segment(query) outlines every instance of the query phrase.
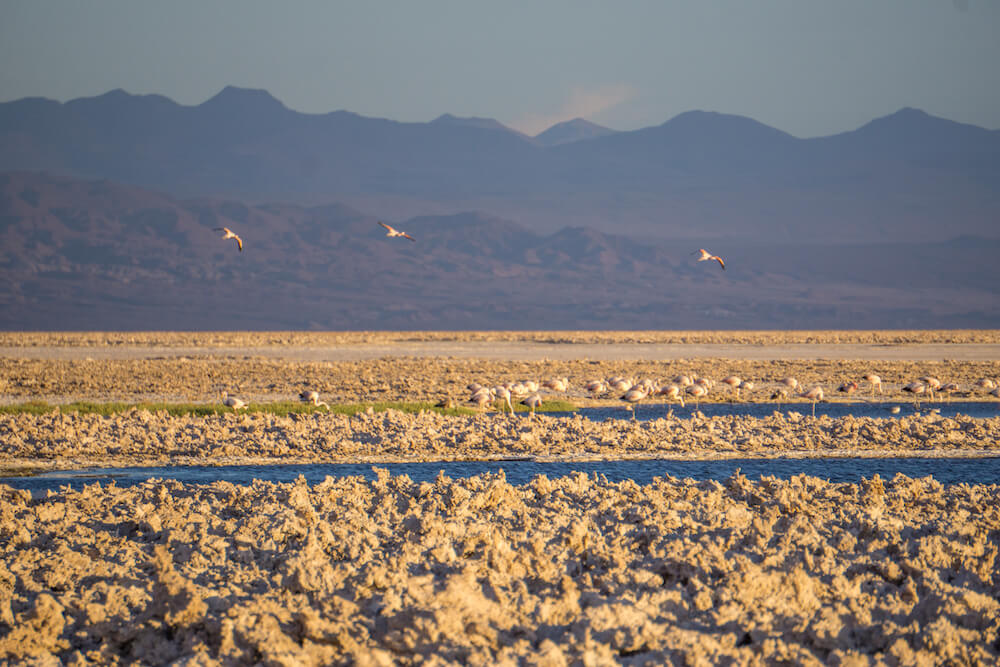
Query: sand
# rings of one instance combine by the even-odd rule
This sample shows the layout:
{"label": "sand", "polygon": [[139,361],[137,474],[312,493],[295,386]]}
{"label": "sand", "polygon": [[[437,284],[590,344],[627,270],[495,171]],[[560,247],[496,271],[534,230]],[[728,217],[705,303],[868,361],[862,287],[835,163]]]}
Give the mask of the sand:
{"label": "sand", "polygon": [[[738,475],[724,483],[661,479],[642,486],[580,475],[513,486],[497,475],[420,484],[382,472],[377,480],[193,485],[154,480],[128,489],[96,485],[37,498],[0,484],[0,658],[21,664],[541,664],[995,664],[1000,658],[1000,487],[897,478],[835,485],[813,477],[752,481]],[[340,402],[465,398],[467,383],[569,376],[574,388],[563,397],[580,404],[617,405],[614,397],[590,399],[580,388],[585,380],[619,374],[663,379],[684,371],[717,379],[733,372],[759,385],[747,398],[762,401],[787,374],[828,389],[871,370],[883,376],[886,399],[899,400],[901,385],[924,374],[960,384],[955,396],[989,399],[973,382],[1000,376],[996,332],[537,332],[529,334],[477,332],[461,334],[0,334],[1,401],[216,401],[221,388],[255,401],[290,400],[307,385]],[[11,469],[264,462],[370,462],[520,458],[551,460],[808,456],[967,456],[1000,454],[1000,417],[814,418],[807,416],[726,417],[594,423],[581,418],[381,412],[350,417],[322,413],[281,417],[258,413],[191,418],[135,409],[108,417],[71,413],[0,415],[0,467]],[[604,356],[538,356],[529,345],[578,351],[596,346]],[[520,346],[531,354],[475,356],[502,344]],[[351,356],[307,356],[330,345],[353,346]],[[420,344],[428,354],[360,354],[380,346],[411,352]],[[467,352],[439,357],[432,346],[459,343]],[[633,359],[616,356],[630,344],[643,353]],[[680,357],[656,347],[686,345]],[[731,399],[718,385],[709,400]]]}

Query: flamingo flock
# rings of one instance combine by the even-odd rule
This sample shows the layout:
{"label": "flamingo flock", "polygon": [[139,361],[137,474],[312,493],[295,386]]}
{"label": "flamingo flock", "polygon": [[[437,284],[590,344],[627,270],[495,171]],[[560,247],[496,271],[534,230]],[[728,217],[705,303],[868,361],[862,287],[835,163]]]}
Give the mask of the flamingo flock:
{"label": "flamingo flock", "polygon": [[[654,399],[685,406],[685,399],[694,401],[696,410],[709,396],[717,383],[708,377],[680,373],[667,381],[620,376],[589,380],[581,384],[581,390],[594,399],[616,398],[624,404],[634,422],[638,406],[644,401]],[[565,394],[573,388],[568,377],[558,377],[539,381],[527,379],[500,383],[491,387],[474,382],[466,386],[469,396],[466,402],[476,405],[482,412],[495,407],[499,412],[514,415],[516,402],[528,409],[530,420],[545,401],[543,394]],[[826,400],[826,392],[820,383],[805,389],[795,377],[784,377],[778,380],[762,383],[772,401],[779,405],[793,396],[811,403],[811,415],[815,417],[817,404]],[[900,391],[913,397],[915,406],[925,399],[936,400],[942,395],[962,392],[964,388],[953,382],[943,382],[936,377],[927,375],[898,385]],[[848,380],[837,385],[837,392],[849,396],[861,390],[862,384],[866,382],[873,398],[875,393],[884,394],[883,382],[877,374],[868,373],[855,380]],[[735,375],[728,375],[717,382],[729,390],[729,401],[739,400],[755,390],[758,384]],[[963,392],[968,397],[980,391],[1000,400],[1000,381],[982,377]],[[319,391],[306,389],[297,394],[301,402],[330,410],[329,404],[321,400]],[[235,412],[247,409],[249,402],[221,390],[221,403]],[[457,404],[450,396],[436,403],[437,408],[453,408]],[[898,406],[892,406],[891,413],[898,414]]]}

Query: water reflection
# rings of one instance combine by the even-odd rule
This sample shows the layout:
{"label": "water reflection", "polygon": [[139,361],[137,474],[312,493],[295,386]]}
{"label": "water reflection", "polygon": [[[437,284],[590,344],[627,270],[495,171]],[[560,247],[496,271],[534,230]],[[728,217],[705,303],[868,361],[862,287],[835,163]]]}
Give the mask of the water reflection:
{"label": "water reflection", "polygon": [[[751,479],[772,476],[786,479],[801,473],[835,482],[855,482],[876,475],[889,479],[899,472],[910,477],[932,477],[944,484],[965,483],[1000,484],[1000,457],[982,458],[901,458],[879,459],[860,458],[748,459],[717,461],[671,461],[667,460],[570,462],[501,461],[487,462],[430,462],[378,465],[395,476],[407,474],[415,482],[434,481],[440,473],[452,478],[464,478],[488,472],[495,473],[503,470],[508,482],[516,485],[525,484],[539,474],[555,478],[578,472],[601,475],[614,482],[630,479],[645,485],[657,477],[725,480],[738,470]],[[222,480],[245,486],[256,479],[277,482],[291,482],[301,475],[312,485],[328,477],[360,476],[369,480],[376,479],[372,464],[306,464],[301,465],[239,466],[184,466],[131,468],[52,472],[34,477],[0,478],[0,483],[32,491],[35,496],[67,486],[78,489],[88,484],[113,482],[119,486],[129,486],[153,479],[174,479],[185,483],[204,484]]]}

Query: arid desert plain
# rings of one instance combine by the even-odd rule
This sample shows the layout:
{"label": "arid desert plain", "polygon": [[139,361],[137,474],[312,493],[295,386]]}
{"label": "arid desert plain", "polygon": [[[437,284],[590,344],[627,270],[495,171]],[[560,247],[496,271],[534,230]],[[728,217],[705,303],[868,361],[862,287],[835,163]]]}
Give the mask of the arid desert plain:
{"label": "arid desert plain", "polygon": [[[257,481],[195,485],[157,478],[128,488],[103,483],[39,495],[0,484],[0,659],[19,664],[580,664],[996,664],[1000,659],[1000,485],[904,477],[836,483],[808,475],[702,481],[664,477],[645,485],[581,473],[514,486],[500,473],[418,483],[379,467],[396,462],[521,459],[575,461],[807,457],[994,457],[1000,455],[1000,400],[988,392],[1000,378],[1000,331],[800,332],[0,333],[0,469],[7,475],[99,467],[370,462],[377,476],[330,479],[318,484]],[[679,376],[712,380],[700,403],[771,402],[787,377],[799,383],[783,400],[795,413],[632,420],[619,391],[590,392],[586,383],[615,377],[665,387]],[[568,390],[538,389],[544,405],[614,406],[622,416],[604,421],[475,407],[468,386],[566,378]],[[919,404],[918,414],[831,418],[801,394],[819,385],[826,400]],[[956,399],[997,403],[994,417],[941,416],[934,406]],[[335,409],[269,410],[267,406],[294,405],[308,388]],[[222,391],[248,402],[248,409],[201,413],[196,406],[219,406]],[[934,396],[903,391],[930,378],[942,385]],[[721,381],[730,375],[747,382],[739,395]],[[672,400],[651,394],[638,409]],[[863,377],[880,377],[880,393]]]}

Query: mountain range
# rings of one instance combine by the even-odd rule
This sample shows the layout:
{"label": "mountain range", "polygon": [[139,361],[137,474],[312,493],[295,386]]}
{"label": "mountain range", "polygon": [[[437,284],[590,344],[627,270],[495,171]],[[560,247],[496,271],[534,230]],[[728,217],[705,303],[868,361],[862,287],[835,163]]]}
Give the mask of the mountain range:
{"label": "mountain range", "polygon": [[[690,241],[611,233],[577,224],[549,232],[480,211],[387,219],[417,240],[386,238],[377,216],[343,204],[256,203],[216,196],[183,197],[106,179],[90,180],[38,171],[0,172],[0,329],[195,330],[261,329],[690,329],[999,327],[1000,239],[965,235],[941,242],[905,241],[865,244],[846,237],[836,244],[760,238],[709,249],[726,256],[726,271],[713,262],[697,263]],[[223,238],[217,227],[230,227],[243,236],[245,251]]]}
{"label": "mountain range", "polygon": [[854,243],[937,242],[964,235],[997,238],[1000,203],[1000,131],[965,125],[907,108],[850,131],[826,137],[800,139],[746,117],[703,111],[685,112],[657,126],[618,132],[576,118],[530,138],[490,118],[460,118],[446,114],[429,122],[400,122],[341,111],[310,115],[289,109],[265,91],[228,87],[202,104],[186,107],[160,95],[132,95],[120,90],[62,103],[37,97],[0,104],[0,171],[38,170],[83,179],[105,179],[147,188],[185,199],[201,197],[231,198],[253,204],[285,202],[307,207],[336,202],[376,215],[402,220],[415,216],[477,211],[517,222],[542,234],[582,225],[605,233],[736,246],[746,240],[811,243]]}

